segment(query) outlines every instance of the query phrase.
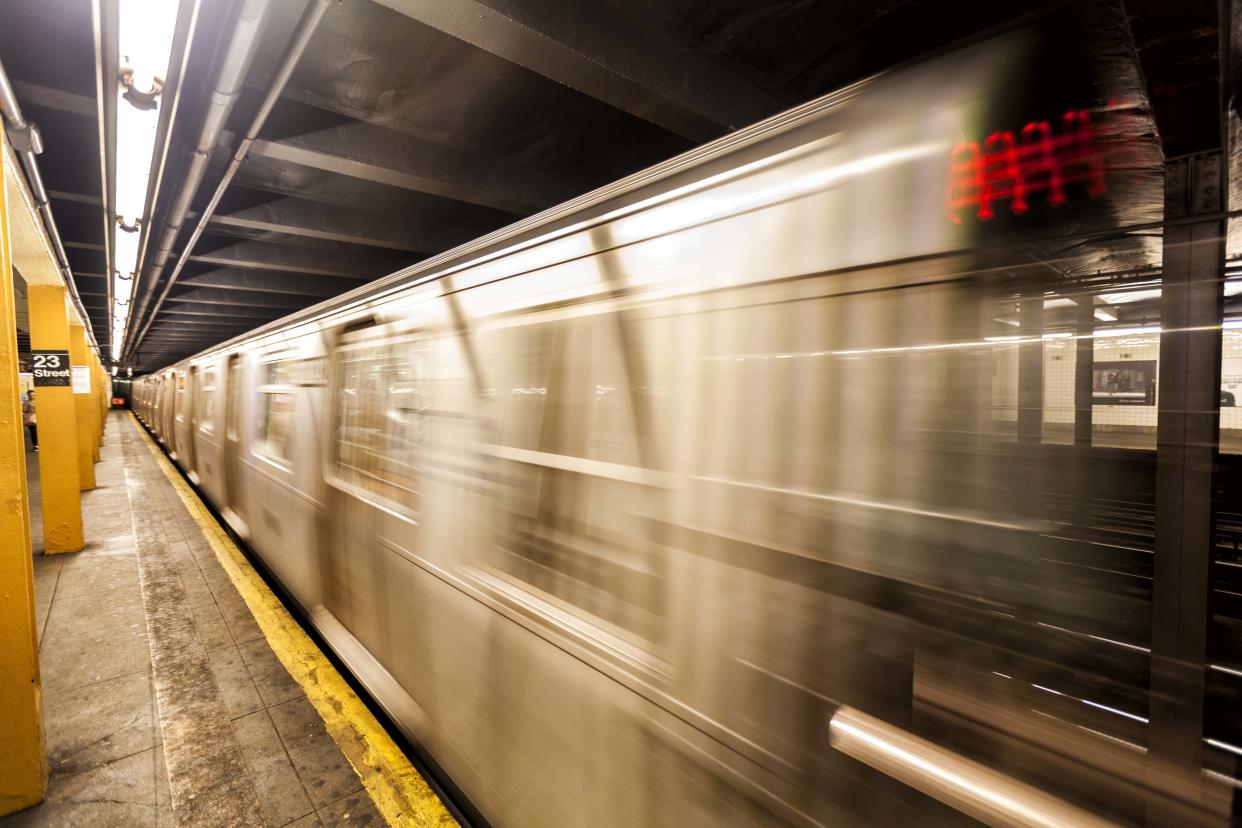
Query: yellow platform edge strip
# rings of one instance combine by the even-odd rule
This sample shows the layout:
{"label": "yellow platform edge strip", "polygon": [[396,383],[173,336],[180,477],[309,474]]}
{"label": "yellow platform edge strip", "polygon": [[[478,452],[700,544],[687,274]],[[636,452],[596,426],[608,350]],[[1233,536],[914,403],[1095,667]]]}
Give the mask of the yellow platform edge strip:
{"label": "yellow platform edge strip", "polygon": [[457,822],[382,726],[271,590],[131,412],[139,433],[172,486],[209,543],[218,560],[253,615],[274,653],[303,691],[324,722],[327,730],[348,760],[383,818],[392,826],[456,826]]}

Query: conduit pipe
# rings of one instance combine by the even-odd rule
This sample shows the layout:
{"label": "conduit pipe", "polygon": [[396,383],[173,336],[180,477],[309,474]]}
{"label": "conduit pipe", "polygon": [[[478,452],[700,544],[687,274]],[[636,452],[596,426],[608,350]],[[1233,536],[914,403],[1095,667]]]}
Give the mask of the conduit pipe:
{"label": "conduit pipe", "polygon": [[[129,353],[135,351],[147,332],[223,196],[282,93],[332,0],[311,0],[302,15],[293,34],[261,104],[207,205],[199,217],[196,225],[164,287],[129,349]],[[168,242],[168,250],[160,260],[158,251],[151,284],[154,289],[163,265],[168,260],[172,245],[188,210],[192,193],[175,203],[181,210],[179,221]],[[217,136],[224,124],[224,118],[220,118],[216,124]],[[213,120],[209,112],[208,121]]]}
{"label": "conduit pipe", "polygon": [[[166,219],[156,244],[148,277],[143,281],[146,286],[127,323],[126,339],[145,311],[165,266],[172,254],[175,243],[193,200],[204,177],[212,154],[231,113],[242,92],[272,6],[270,0],[241,0],[231,36],[223,49],[211,87],[207,109],[191,154],[189,168],[166,213]],[[124,349],[126,355],[136,347],[136,342]]]}
{"label": "conduit pipe", "polygon": [[52,212],[49,197],[41,177],[36,157],[42,150],[41,136],[34,125],[25,121],[8,75],[0,62],[0,109],[10,132],[19,138],[15,147],[21,160],[29,187],[41,215],[45,230],[52,244],[57,264],[74,306],[90,338],[95,351],[99,354],[99,347],[94,334],[92,324],[78,293],[71,269]]}

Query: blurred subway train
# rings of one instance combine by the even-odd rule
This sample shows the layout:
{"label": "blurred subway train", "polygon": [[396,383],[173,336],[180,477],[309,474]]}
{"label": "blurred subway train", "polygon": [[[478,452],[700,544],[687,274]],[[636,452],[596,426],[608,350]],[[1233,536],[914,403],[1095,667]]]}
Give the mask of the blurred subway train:
{"label": "blurred subway train", "polygon": [[[1111,328],[1100,295],[1147,296],[1159,286],[1159,239],[1116,232],[1160,198],[1159,164],[1148,170],[1124,75],[1105,77],[1033,26],[977,40],[818,99],[430,260],[134,381],[133,408],[374,697],[493,826],[992,824],[1076,825],[1141,822],[1154,807],[1192,824],[1228,824],[1238,775],[1234,755],[1216,750],[1195,783],[1153,772],[1148,750],[1155,393],[1148,351],[1159,328]],[[1075,363],[1114,366],[1097,381],[1095,445],[1073,446]]]}

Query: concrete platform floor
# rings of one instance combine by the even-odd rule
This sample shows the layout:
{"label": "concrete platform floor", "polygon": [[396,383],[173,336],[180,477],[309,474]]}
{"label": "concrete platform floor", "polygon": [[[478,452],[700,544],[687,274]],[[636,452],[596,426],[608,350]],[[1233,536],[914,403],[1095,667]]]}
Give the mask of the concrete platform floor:
{"label": "concrete platform floor", "polygon": [[[275,655],[200,529],[176,494],[127,411],[110,414],[95,490],[82,493],[88,548],[79,553],[43,557],[39,524],[31,526],[36,543],[35,572],[46,737],[51,776],[45,803],[0,820],[0,828],[15,826],[166,826],[181,825],[360,826],[385,824],[361,781],[325,728],[323,720]],[[32,510],[38,511],[37,455],[29,453]]]}

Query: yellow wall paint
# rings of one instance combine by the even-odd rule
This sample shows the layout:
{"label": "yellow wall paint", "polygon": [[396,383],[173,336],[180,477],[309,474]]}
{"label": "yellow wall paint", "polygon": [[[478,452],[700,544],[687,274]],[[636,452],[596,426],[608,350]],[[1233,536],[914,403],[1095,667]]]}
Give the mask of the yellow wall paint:
{"label": "yellow wall paint", "polygon": [[[35,389],[36,414],[39,437],[39,461],[45,554],[78,551],[84,547],[79,485],[78,437],[74,396],[71,387],[42,387]],[[70,340],[65,287],[30,284],[28,290],[31,350],[69,350]]]}
{"label": "yellow wall paint", "polygon": [[[34,603],[34,595],[24,441],[19,395],[15,309],[3,169],[0,165],[0,745],[0,816],[40,803],[46,794],[47,768],[43,728]],[[0,129],[0,147],[5,141]]]}

